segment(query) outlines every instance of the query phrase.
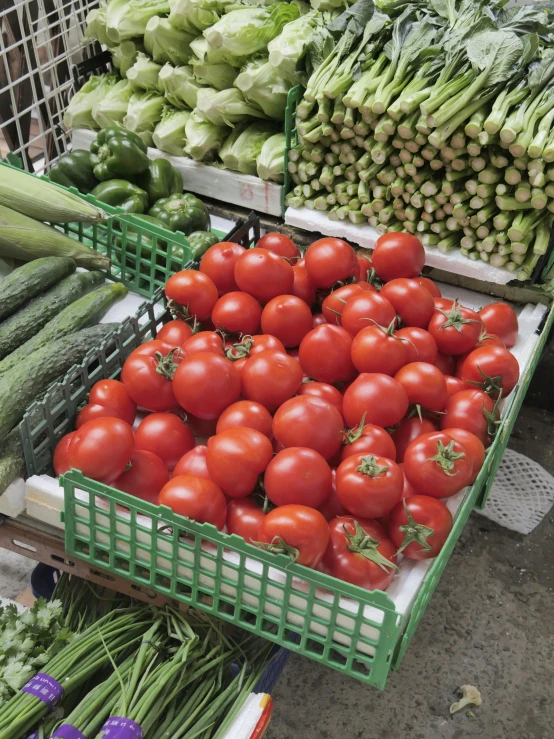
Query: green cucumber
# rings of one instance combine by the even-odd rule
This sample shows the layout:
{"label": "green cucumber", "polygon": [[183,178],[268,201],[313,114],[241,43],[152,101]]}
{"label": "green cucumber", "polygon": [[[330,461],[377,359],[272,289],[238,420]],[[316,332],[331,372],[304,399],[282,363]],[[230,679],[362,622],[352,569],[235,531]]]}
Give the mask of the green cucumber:
{"label": "green cucumber", "polygon": [[103,283],[105,277],[100,271],[91,272],[77,272],[64,279],[48,291],[29,302],[16,313],[7,318],[0,326],[0,359],[3,359],[37,333],[53,318],[62,310],[78,299]]}
{"label": "green cucumber", "polygon": [[15,428],[7,437],[4,441],[0,453],[0,495],[16,478],[24,476],[26,469],[25,461],[19,428]]}
{"label": "green cucumber", "polygon": [[65,257],[46,257],[31,261],[15,270],[0,282],[0,320],[12,314],[25,303],[47,290],[71,273],[75,271],[76,265],[73,259]]}
{"label": "green cucumber", "polygon": [[0,379],[0,443],[21,420],[28,406],[41,395],[52,382],[64,374],[75,364],[81,363],[90,350],[102,343],[108,334],[120,325],[111,323],[94,326],[54,341],[35,352],[24,361],[4,374]]}
{"label": "green cucumber", "polygon": [[55,340],[62,337],[99,323],[111,307],[125,297],[129,291],[120,283],[113,283],[102,286],[78,299],[59,313],[51,320],[34,336],[28,340],[0,362],[0,376],[14,367],[23,363],[28,356]]}

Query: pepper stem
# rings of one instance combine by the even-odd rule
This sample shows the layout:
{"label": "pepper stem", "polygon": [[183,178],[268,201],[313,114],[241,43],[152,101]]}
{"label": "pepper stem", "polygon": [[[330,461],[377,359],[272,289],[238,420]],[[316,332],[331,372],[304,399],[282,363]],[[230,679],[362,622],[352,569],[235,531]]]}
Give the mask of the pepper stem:
{"label": "pepper stem", "polygon": [[372,478],[387,472],[389,468],[388,466],[378,466],[375,456],[371,455],[371,456],[362,457],[360,466],[357,467],[357,470],[362,474],[372,477]]}
{"label": "pepper stem", "polygon": [[399,527],[399,531],[404,534],[403,542],[398,550],[397,554],[401,553],[406,547],[415,542],[421,546],[423,551],[428,551],[432,548],[428,541],[429,537],[434,534],[434,529],[421,524],[417,523],[408,509],[405,499],[403,502],[405,512],[408,519],[408,523]]}
{"label": "pepper stem", "polygon": [[357,520],[352,520],[355,530],[353,534],[349,533],[345,525],[342,526],[347,540],[347,549],[352,552],[361,556],[379,566],[382,570],[386,571],[389,569],[399,570],[397,566],[381,554],[378,550],[380,542],[374,539],[365,532]]}
{"label": "pepper stem", "polygon": [[448,476],[454,476],[458,473],[454,471],[456,461],[465,457],[465,453],[462,452],[458,453],[454,451],[455,440],[450,441],[446,447],[441,440],[437,440],[437,454],[434,456],[427,459],[427,461],[435,462]]}

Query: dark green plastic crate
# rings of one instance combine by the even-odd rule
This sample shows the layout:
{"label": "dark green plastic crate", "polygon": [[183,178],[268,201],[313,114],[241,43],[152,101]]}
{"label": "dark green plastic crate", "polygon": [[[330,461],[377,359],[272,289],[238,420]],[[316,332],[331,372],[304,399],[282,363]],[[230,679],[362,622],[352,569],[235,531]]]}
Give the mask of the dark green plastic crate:
{"label": "dark green plastic crate", "polygon": [[[483,506],[520,406],[554,318],[552,309],[542,327],[535,351],[512,397],[501,427],[478,478],[466,494],[445,547],[431,566],[405,623],[385,592],[370,592],[298,565],[290,565],[288,558],[262,552],[238,537],[224,534],[207,524],[198,524],[173,513],[170,509],[152,505],[85,477],[74,470],[63,477],[64,497],[65,545],[68,555],[218,616],[361,681],[383,690],[389,670],[399,665],[473,507]],[[52,386],[43,401],[30,408],[21,427],[30,474],[49,471],[52,451],[59,437],[73,429],[73,421],[91,386],[101,377],[117,377],[125,357],[135,346],[154,336],[161,325],[170,318],[161,294],[147,303],[80,366],[72,369],[63,382]],[[356,604],[355,614],[344,607],[341,596]],[[272,567],[284,581],[278,584],[268,576]],[[258,564],[255,574],[246,568],[246,557]],[[154,532],[139,519],[141,515],[155,522]],[[131,527],[118,506],[125,506],[131,513]],[[373,617],[364,615],[364,606],[376,608]],[[224,558],[224,552],[232,552],[233,563]],[[300,589],[298,579],[306,584]]]}
{"label": "dark green plastic crate", "polygon": [[[122,282],[129,289],[147,298],[152,297],[158,288],[162,287],[170,276],[178,269],[191,261],[191,248],[186,236],[181,232],[174,233],[164,228],[160,228],[124,211],[122,208],[110,206],[99,201],[91,195],[84,195],[73,188],[66,188],[56,183],[50,184],[78,196],[106,212],[108,218],[105,223],[97,224],[77,223],[51,224],[76,240],[109,257],[111,261],[108,278]],[[0,176],[2,176],[2,168],[14,166],[17,162],[16,158],[10,157],[11,164],[0,161]],[[221,240],[225,240],[226,233],[211,229]],[[41,176],[45,181],[49,181],[46,176]],[[29,178],[37,176],[28,173]]]}

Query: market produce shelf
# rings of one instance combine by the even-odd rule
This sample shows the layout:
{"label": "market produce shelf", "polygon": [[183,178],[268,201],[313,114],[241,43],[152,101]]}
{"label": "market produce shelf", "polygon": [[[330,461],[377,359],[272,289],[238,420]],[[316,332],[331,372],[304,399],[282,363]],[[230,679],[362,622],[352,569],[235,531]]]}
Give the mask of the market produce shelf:
{"label": "market produce shelf", "polygon": [[[72,471],[63,476],[64,500],[55,503],[55,480],[49,482],[48,505],[53,515],[63,507],[66,553],[72,558],[86,561],[90,566],[204,610],[375,687],[384,688],[390,669],[398,667],[473,507],[483,505],[554,317],[545,305],[518,307],[522,338],[514,350],[522,368],[520,383],[504,405],[502,425],[477,480],[470,488],[447,500],[455,524],[444,548],[436,559],[404,564],[387,593],[367,591],[289,562],[288,558],[263,552],[236,536],[227,536],[210,525],[192,522],[163,507],[154,506],[84,477],[80,472]],[[117,377],[125,357],[137,344],[153,336],[169,316],[161,294],[144,304],[135,317],[124,322],[117,334],[49,391],[43,401],[30,408],[21,427],[30,474],[49,472],[52,451],[59,438],[70,430],[78,408],[94,382],[103,377]],[[43,477],[32,477],[26,485],[28,509],[41,516],[40,491]],[[478,294],[449,287],[465,305],[488,302]],[[247,242],[251,236],[242,227],[231,238]]]}

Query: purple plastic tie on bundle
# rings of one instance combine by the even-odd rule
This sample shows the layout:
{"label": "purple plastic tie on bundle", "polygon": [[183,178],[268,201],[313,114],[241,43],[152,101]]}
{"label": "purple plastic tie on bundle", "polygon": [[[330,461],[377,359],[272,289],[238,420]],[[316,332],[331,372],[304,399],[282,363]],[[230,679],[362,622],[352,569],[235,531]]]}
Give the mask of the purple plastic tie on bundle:
{"label": "purple plastic tie on bundle", "polygon": [[103,739],[142,739],[143,733],[139,724],[132,720],[127,718],[114,716],[109,718],[102,727],[102,735]]}
{"label": "purple plastic tie on bundle", "polygon": [[38,672],[33,678],[31,678],[21,690],[36,697],[44,703],[50,708],[56,706],[63,697],[64,693],[63,687],[53,678],[45,673]]}
{"label": "purple plastic tie on bundle", "polygon": [[86,739],[86,735],[73,726],[68,724],[64,724],[56,730],[52,736],[53,739]]}
{"label": "purple plastic tie on bundle", "polygon": [[26,737],[24,738],[27,739],[39,739],[39,733],[36,731],[34,731],[34,732]]}

